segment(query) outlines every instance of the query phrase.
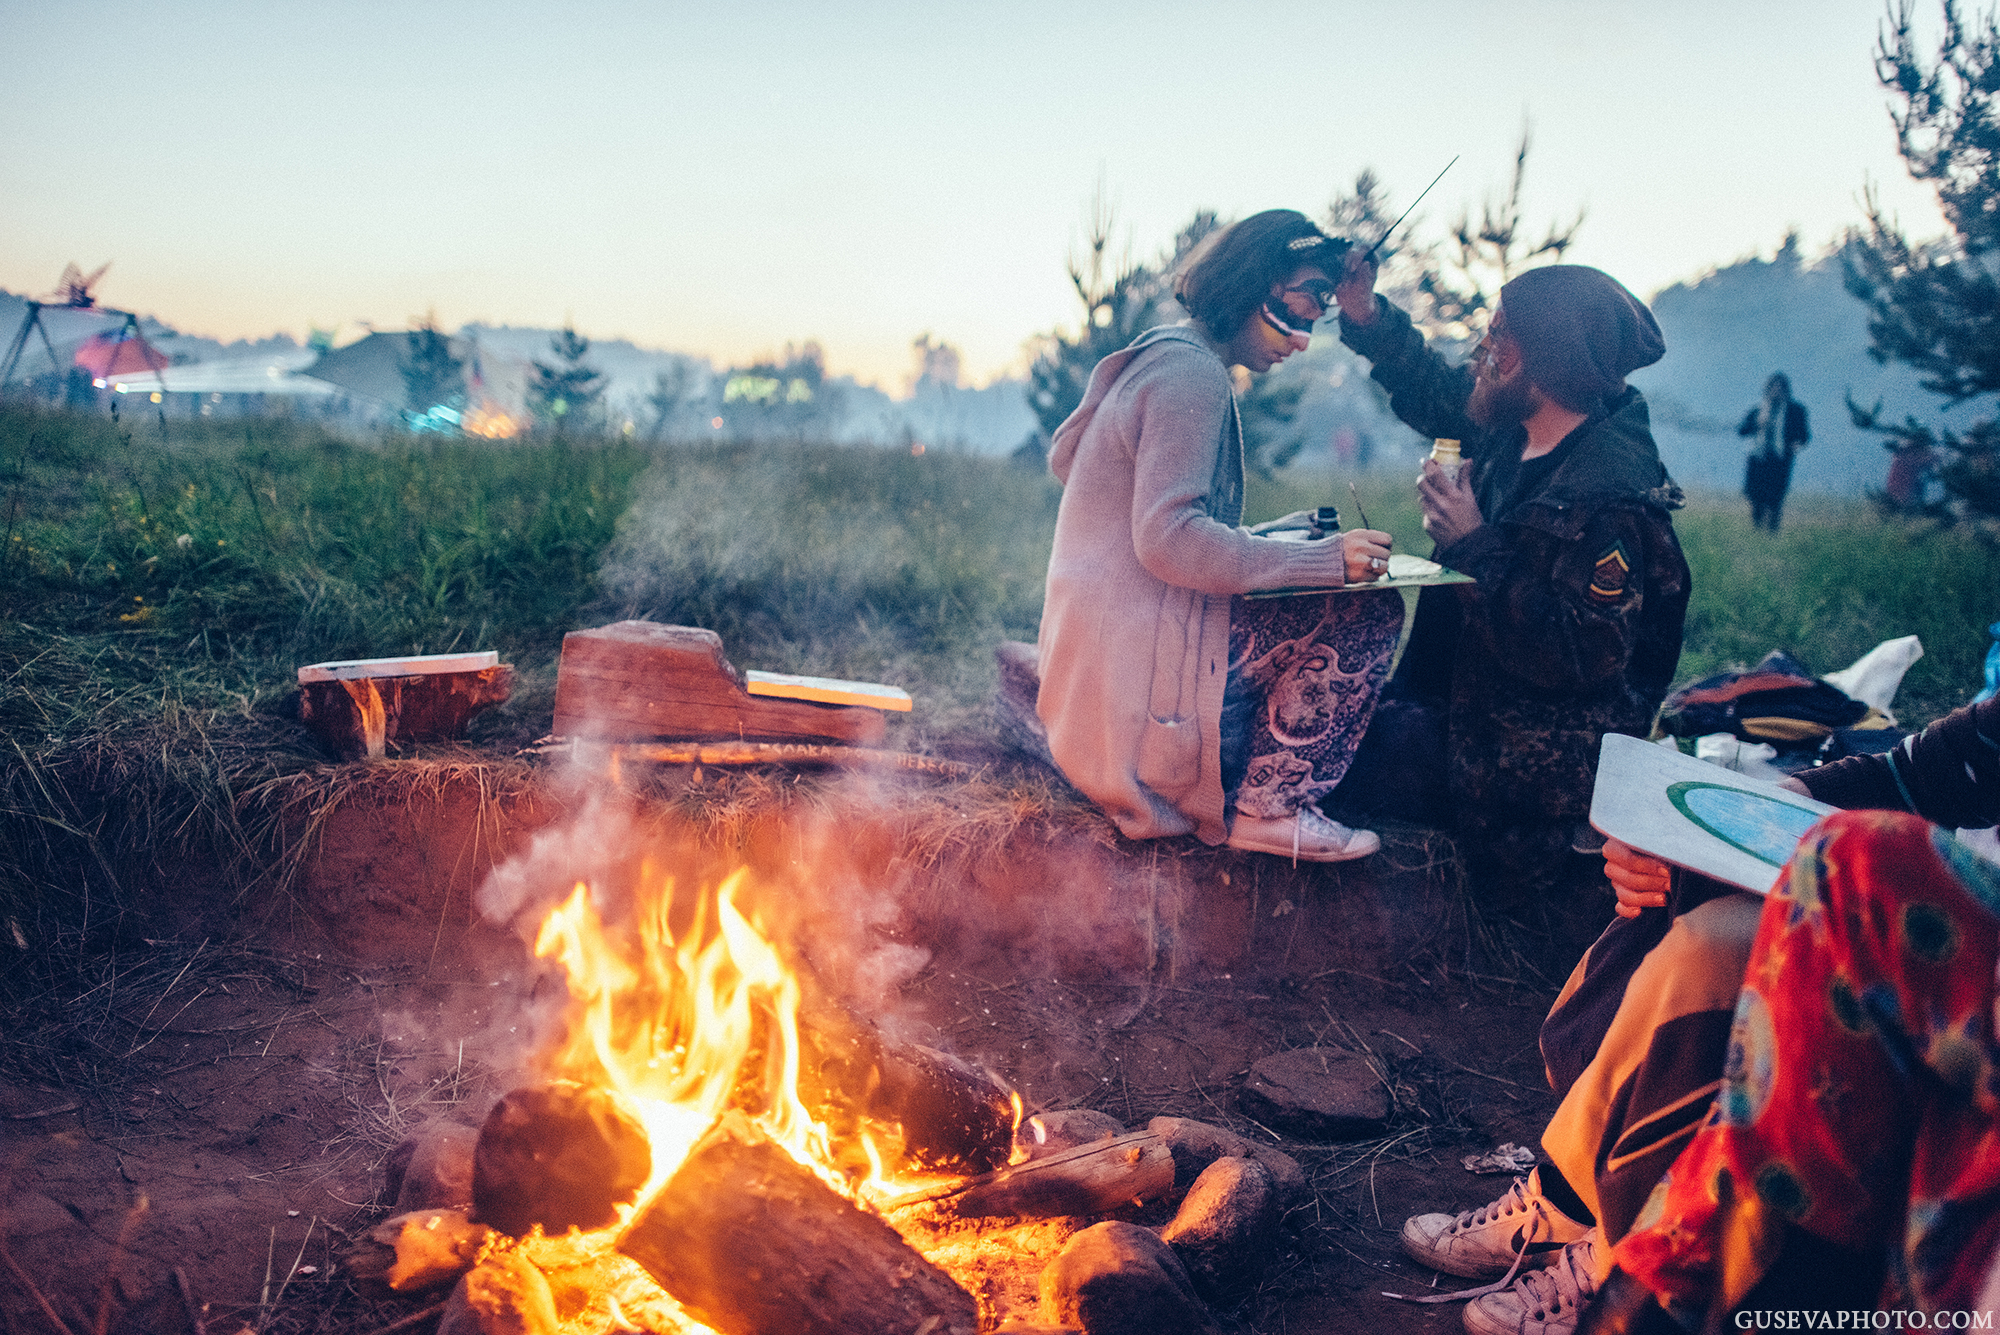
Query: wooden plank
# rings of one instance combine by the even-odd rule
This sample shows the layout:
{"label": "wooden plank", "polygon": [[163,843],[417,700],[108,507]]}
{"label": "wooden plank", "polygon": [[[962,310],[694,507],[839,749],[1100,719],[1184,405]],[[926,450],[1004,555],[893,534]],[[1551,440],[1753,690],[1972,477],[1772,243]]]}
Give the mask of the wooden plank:
{"label": "wooden plank", "polygon": [[498,666],[499,658],[496,651],[330,661],[299,667],[296,678],[300,684],[367,678],[383,678],[483,671]]}
{"label": "wooden plank", "polygon": [[746,689],[754,696],[807,700],[823,703],[865,706],[897,712],[907,712],[913,710],[913,700],[906,691],[889,685],[749,670],[745,672]]}
{"label": "wooden plank", "polygon": [[808,738],[867,746],[882,740],[886,728],[879,710],[752,696],[724,655],[719,637],[704,629],[630,621],[565,635],[559,670],[553,729],[557,735],[619,741],[714,738],[777,740]]}

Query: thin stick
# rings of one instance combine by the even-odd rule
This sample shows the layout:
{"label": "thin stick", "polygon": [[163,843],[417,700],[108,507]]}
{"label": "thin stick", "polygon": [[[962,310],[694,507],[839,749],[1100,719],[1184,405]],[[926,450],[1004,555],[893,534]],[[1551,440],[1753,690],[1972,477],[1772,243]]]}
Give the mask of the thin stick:
{"label": "thin stick", "polygon": [[880,1203],[883,1211],[895,1211],[917,1204],[957,1196],[988,1183],[1039,1173],[1059,1165],[1102,1154],[1107,1150],[1123,1146],[1157,1142],[1160,1138],[1150,1131],[1140,1131],[1099,1140],[1045,1157],[1007,1166],[984,1174],[910,1192]]}
{"label": "thin stick", "polygon": [[308,1228],[301,1242],[299,1250],[286,1277],[281,1283],[276,1297],[273,1301],[273,1305],[280,1304],[290,1281],[297,1273],[312,1232],[317,1222],[316,1214],[309,1221]]}
{"label": "thin stick", "polygon": [[260,1328],[265,1322],[270,1303],[270,1287],[275,1251],[275,1225],[270,1228],[270,1238],[267,1250],[267,1266],[260,1298],[258,1324]]}
{"label": "thin stick", "polygon": [[194,1298],[189,1280],[181,1267],[175,1266],[173,1272],[182,1301],[190,1321],[194,1335],[207,1335],[206,1324],[202,1309]]}
{"label": "thin stick", "polygon": [[74,1335],[69,1327],[64,1323],[46,1297],[16,1262],[7,1246],[4,1234],[0,1234],[0,1259],[17,1282],[36,1303],[45,1317],[59,1335]]}
{"label": "thin stick", "polygon": [[372,1335],[395,1335],[414,1328],[441,1315],[449,1303],[440,1302],[432,1306],[402,1318],[373,1332]]}
{"label": "thin stick", "polygon": [[1350,492],[1364,529],[1372,529],[1372,525],[1368,520],[1359,497],[1356,485],[1350,480],[1348,484]]}
{"label": "thin stick", "polygon": [[1392,233],[1410,214],[1421,200],[1455,164],[1461,154],[1455,156],[1438,175],[1416,198],[1403,214],[1396,219],[1364,256],[1364,261],[1370,260]]}

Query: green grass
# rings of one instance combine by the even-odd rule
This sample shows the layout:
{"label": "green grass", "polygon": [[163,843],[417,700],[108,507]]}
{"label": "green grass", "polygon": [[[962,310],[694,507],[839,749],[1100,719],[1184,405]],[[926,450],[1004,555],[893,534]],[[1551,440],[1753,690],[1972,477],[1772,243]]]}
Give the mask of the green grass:
{"label": "green grass", "polygon": [[[1893,707],[1904,726],[1917,727],[1965,703],[1980,689],[1988,626],[2000,618],[2000,550],[1965,527],[1940,531],[1931,523],[1883,522],[1866,502],[1796,497],[1788,504],[1784,530],[1775,536],[1752,529],[1743,499],[1725,493],[1696,493],[1674,522],[1694,577],[1677,684],[1756,662],[1772,649],[1785,648],[1818,674],[1841,669],[1884,639],[1917,633],[1926,654],[1907,674]],[[1316,504],[1337,503],[1344,527],[1360,525],[1345,479],[1293,471],[1271,484],[1251,478],[1245,515],[1252,522]],[[1379,472],[1356,479],[1361,503],[1374,527],[1394,533],[1400,549],[1427,556],[1431,545],[1422,533],[1412,468],[1409,478]]]}
{"label": "green grass", "polygon": [[[283,709],[300,663],[337,658],[495,648],[519,670],[515,701],[475,721],[474,741],[508,746],[546,730],[562,633],[630,616],[712,628],[738,666],[894,682],[918,697],[918,711],[892,719],[891,745],[923,750],[989,742],[994,641],[1034,637],[1059,490],[1048,477],[1001,460],[812,444],[640,446],[623,441],[476,443],[392,434],[356,441],[298,421],[118,425],[104,418],[0,408],[0,746],[0,949],[12,920],[37,937],[107,920],[191,856],[251,867],[268,852],[271,816],[245,812],[245,793],[324,763]],[[1896,702],[1905,724],[1919,724],[1964,702],[1977,688],[1988,623],[2000,616],[2000,553],[1966,533],[1881,523],[1863,504],[1795,501],[1784,535],[1755,533],[1735,497],[1698,497],[1677,522],[1696,577],[1682,681],[1786,647],[1819,672],[1839,668],[1882,638],[1917,632],[1927,646]],[[1341,479],[1293,470],[1274,483],[1251,479],[1246,517],[1253,521],[1326,501],[1426,552],[1410,478],[1382,472],[1359,478],[1360,507]]]}

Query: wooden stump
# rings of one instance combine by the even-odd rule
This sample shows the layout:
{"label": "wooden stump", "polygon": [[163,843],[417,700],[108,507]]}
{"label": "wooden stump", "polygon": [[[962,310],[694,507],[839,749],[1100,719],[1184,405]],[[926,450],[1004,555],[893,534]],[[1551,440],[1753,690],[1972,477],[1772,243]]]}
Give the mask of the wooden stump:
{"label": "wooden stump", "polygon": [[976,1335],[977,1307],[971,1296],[906,1243],[888,1224],[847,1202],[734,1113],[709,1135],[622,1234],[616,1247],[639,1264],[696,1319],[727,1335]]}
{"label": "wooden stump", "polygon": [[873,745],[886,735],[882,714],[875,708],[832,705],[750,695],[739,672],[724,657],[721,639],[710,630],[627,621],[565,635],[559,669],[553,728],[557,735],[633,742],[655,738],[821,739],[857,745]]}
{"label": "wooden stump", "polygon": [[508,699],[514,670],[488,652],[320,663],[298,669],[301,719],[328,747],[346,759],[383,756],[387,740],[444,740],[462,737],[471,715]]}
{"label": "wooden stump", "polygon": [[1050,752],[1046,727],[1037,714],[1039,688],[1039,656],[1037,646],[1021,641],[1001,641],[994,651],[1000,677],[993,704],[996,723],[1004,739],[1024,754],[1055,769]]}

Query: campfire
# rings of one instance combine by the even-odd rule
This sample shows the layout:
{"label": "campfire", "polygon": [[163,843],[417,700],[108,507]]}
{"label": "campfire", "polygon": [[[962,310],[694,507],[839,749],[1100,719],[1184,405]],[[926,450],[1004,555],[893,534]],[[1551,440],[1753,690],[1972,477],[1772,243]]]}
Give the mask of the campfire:
{"label": "campfire", "polygon": [[[574,888],[541,918],[532,945],[565,990],[561,1019],[533,1064],[540,1078],[499,1100],[469,1144],[469,1195],[444,1169],[400,1197],[405,1211],[372,1230],[350,1267],[396,1293],[417,1294],[456,1282],[440,1330],[464,1332],[894,1332],[900,1335],[966,1335],[1057,1320],[1050,1329],[1121,1329],[1090,1320],[1092,1293],[1119,1309],[1165,1301],[1152,1330],[1205,1329],[1201,1300],[1253,1275],[1286,1201],[1304,1186],[1296,1163],[1216,1128],[1166,1117],[1137,1132],[1093,1112],[1027,1114],[1020,1095],[979,1065],[885,1033],[820,978],[779,895],[745,867],[707,882],[643,858]],[[1140,1228],[1130,1216],[1187,1197],[1165,1230]],[[453,1156],[419,1148],[411,1168]]]}

